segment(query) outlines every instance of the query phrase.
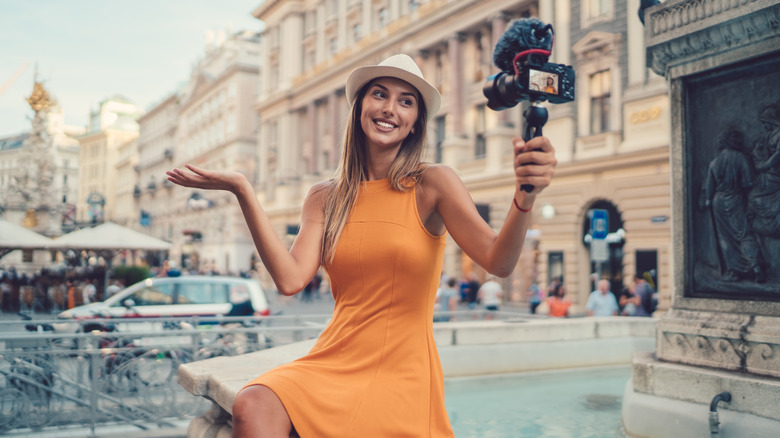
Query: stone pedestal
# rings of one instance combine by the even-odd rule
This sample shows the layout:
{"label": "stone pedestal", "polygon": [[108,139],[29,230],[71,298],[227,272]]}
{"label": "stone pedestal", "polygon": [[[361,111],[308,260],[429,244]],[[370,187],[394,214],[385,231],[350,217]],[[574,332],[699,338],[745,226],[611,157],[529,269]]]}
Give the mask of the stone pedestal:
{"label": "stone pedestal", "polygon": [[[780,318],[763,316],[746,313],[729,313],[706,311],[692,311],[673,308],[658,324],[657,356],[660,360],[701,367],[706,367],[748,374],[780,378]],[[780,409],[775,409],[776,416],[780,420]]]}
{"label": "stone pedestal", "polygon": [[[780,88],[768,85],[780,76],[780,0],[670,0],[644,11],[648,66],[669,81],[672,135],[671,144],[674,278],[675,284],[671,309],[657,324],[656,353],[636,354],[633,361],[633,376],[626,389],[621,416],[626,433],[633,437],[706,436],[708,432],[737,437],[778,436],[780,427],[780,279],[775,235],[779,230],[763,224],[760,209],[767,207],[780,215],[780,206],[762,199],[769,185],[777,184],[762,155],[765,149],[780,149],[780,142],[771,142],[773,129],[780,133],[780,119],[763,123],[780,103]],[[716,394],[731,393],[731,401],[711,404]],[[736,185],[722,178],[724,174],[738,175]],[[720,423],[713,426],[711,408],[715,408]]]}

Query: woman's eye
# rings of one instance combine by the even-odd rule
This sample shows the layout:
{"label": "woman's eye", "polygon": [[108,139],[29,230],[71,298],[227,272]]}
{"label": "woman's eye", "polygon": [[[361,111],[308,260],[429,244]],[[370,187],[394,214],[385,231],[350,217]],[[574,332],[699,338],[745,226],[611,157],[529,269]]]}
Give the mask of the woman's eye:
{"label": "woman's eye", "polygon": [[385,97],[385,93],[383,91],[379,90],[375,90],[373,93],[373,95],[377,97],[383,98]]}
{"label": "woman's eye", "polygon": [[410,99],[403,99],[402,102],[402,104],[408,106],[412,106],[414,103],[414,101]]}

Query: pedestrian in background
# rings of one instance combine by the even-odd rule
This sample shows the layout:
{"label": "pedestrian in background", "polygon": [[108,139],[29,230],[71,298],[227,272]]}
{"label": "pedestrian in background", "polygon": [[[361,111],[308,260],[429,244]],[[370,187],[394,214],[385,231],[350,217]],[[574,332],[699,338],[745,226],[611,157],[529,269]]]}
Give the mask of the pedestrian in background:
{"label": "pedestrian in background", "polygon": [[82,289],[82,304],[87,304],[91,303],[95,301],[97,296],[97,289],[95,285],[98,280],[89,280],[89,279],[85,281],[85,284]]}
{"label": "pedestrian in background", "polygon": [[2,312],[11,312],[11,297],[13,289],[10,277],[3,275],[2,281],[0,283],[0,293],[1,291],[0,299],[0,303],[2,306]]}
{"label": "pedestrian in background", "polygon": [[481,285],[478,291],[478,298],[488,313],[485,317],[485,319],[494,319],[492,312],[497,312],[500,308],[503,290],[500,284],[495,279],[495,277],[490,277],[490,279]]}
{"label": "pedestrian in background", "polygon": [[541,290],[537,282],[535,280],[531,285],[528,292],[529,300],[529,309],[531,314],[536,314],[537,307],[542,303]]}
{"label": "pedestrian in background", "polygon": [[457,279],[453,277],[446,279],[445,286],[437,291],[436,301],[440,311],[445,312],[445,315],[439,318],[438,321],[454,321],[455,318],[453,314],[457,309],[459,298],[459,290],[455,288],[458,283]]}
{"label": "pedestrian in background", "polygon": [[549,309],[548,315],[552,317],[568,317],[570,308],[572,303],[569,299],[565,297],[565,287],[563,283],[556,280],[551,284],[552,288],[546,302]]}
{"label": "pedestrian in background", "polygon": [[467,274],[466,288],[467,292],[467,296],[466,301],[469,309],[475,309],[478,303],[478,293],[480,286],[476,273],[472,271]]}
{"label": "pedestrian in background", "polygon": [[616,298],[609,288],[609,280],[603,279],[597,283],[597,289],[591,292],[586,305],[588,316],[616,316],[618,312],[618,306]]}
{"label": "pedestrian in background", "polygon": [[113,280],[110,285],[106,288],[105,299],[109,298],[123,289],[123,284],[121,280]]}

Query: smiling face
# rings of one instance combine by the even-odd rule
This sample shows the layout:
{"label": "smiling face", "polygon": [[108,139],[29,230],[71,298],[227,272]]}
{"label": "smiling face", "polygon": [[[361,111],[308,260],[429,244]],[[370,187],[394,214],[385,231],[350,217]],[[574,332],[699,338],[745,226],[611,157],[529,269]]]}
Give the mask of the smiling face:
{"label": "smiling face", "polygon": [[419,94],[413,86],[403,80],[387,77],[382,77],[372,82],[362,101],[362,110],[360,118],[361,127],[370,150],[376,147],[385,148],[397,148],[412,133],[418,117],[419,107]]}

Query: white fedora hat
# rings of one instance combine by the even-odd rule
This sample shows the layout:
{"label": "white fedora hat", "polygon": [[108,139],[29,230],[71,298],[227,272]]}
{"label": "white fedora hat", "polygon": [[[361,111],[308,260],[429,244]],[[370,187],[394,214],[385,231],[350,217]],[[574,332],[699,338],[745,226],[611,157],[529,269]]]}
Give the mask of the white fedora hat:
{"label": "white fedora hat", "polygon": [[441,103],[441,96],[437,89],[424,79],[421,71],[412,58],[404,54],[398,54],[388,58],[377,65],[360,67],[354,70],[347,79],[346,92],[350,105],[354,104],[357,93],[363,85],[374,79],[382,77],[391,77],[403,80],[415,87],[420,94],[424,102],[427,113],[427,121],[432,120],[438,113]]}

